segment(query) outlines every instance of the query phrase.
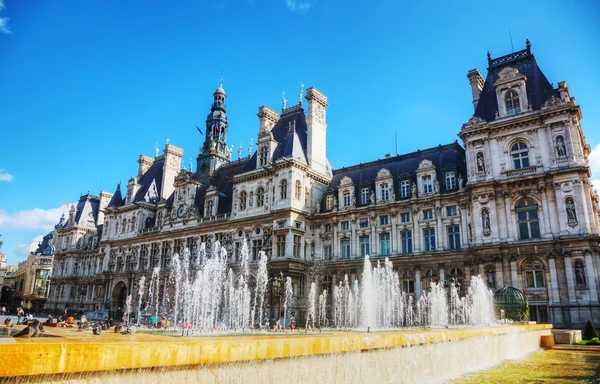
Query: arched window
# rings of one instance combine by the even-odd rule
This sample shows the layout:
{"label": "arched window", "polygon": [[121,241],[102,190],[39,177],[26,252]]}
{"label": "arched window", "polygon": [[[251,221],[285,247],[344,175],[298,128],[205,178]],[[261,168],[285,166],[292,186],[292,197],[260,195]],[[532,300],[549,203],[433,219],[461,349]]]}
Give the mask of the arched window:
{"label": "arched window", "polygon": [[523,142],[518,142],[513,144],[511,148],[511,157],[513,164],[513,169],[518,169],[525,168],[530,166],[528,148],[527,144]]}
{"label": "arched window", "polygon": [[334,207],[334,196],[332,195],[328,195],[326,198],[326,210],[332,210]]}
{"label": "arched window", "polygon": [[295,184],[295,199],[297,200],[301,200],[302,194],[302,186],[300,181],[298,179]]}
{"label": "arched window", "polygon": [[257,207],[262,207],[264,204],[264,188],[262,187],[258,187],[256,193],[257,203]]}
{"label": "arched window", "polygon": [[437,272],[431,269],[428,270],[424,272],[424,285],[425,289],[430,287],[432,283],[439,283],[439,279],[438,274]]}
{"label": "arched window", "polygon": [[515,91],[510,91],[505,94],[504,102],[505,100],[506,114],[510,115],[518,113],[521,111],[520,102],[518,93]]}
{"label": "arched window", "polygon": [[401,283],[402,291],[406,292],[407,293],[414,293],[415,291],[415,280],[413,274],[409,271],[403,271],[401,275]]}
{"label": "arched window", "polygon": [[525,288],[541,288],[545,287],[544,276],[544,267],[541,262],[532,259],[524,261],[523,265],[525,284]]}
{"label": "arched window", "polygon": [[462,269],[457,267],[451,267],[448,272],[448,276],[450,279],[454,278],[456,283],[457,281],[460,285],[460,287],[463,287],[464,277],[464,273]]}
{"label": "arched window", "polygon": [[246,209],[247,197],[247,193],[244,191],[243,190],[240,194],[240,210],[242,210],[242,211]]}
{"label": "arched window", "polygon": [[283,200],[287,199],[287,182],[285,179],[280,181],[280,199]]}
{"label": "arched window", "polygon": [[524,198],[519,201],[516,206],[517,220],[519,231],[519,239],[524,240],[540,238],[540,233],[538,209],[538,205],[532,199]]}
{"label": "arched window", "polygon": [[575,284],[576,288],[587,288],[587,281],[585,268],[584,264],[582,260],[576,260],[573,265],[575,278]]}

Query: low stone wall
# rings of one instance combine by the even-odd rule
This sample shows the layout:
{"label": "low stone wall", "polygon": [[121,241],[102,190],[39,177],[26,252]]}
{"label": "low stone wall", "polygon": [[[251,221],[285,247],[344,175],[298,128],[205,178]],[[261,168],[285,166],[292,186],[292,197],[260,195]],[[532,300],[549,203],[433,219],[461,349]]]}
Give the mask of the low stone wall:
{"label": "low stone wall", "polygon": [[[204,374],[214,378],[216,369],[224,378],[232,372],[240,372],[230,377],[240,379],[243,372],[262,372],[269,367],[285,365],[281,374],[287,375],[290,368],[305,360],[318,365],[327,370],[328,364],[339,364],[343,355],[347,355],[343,363],[350,371],[355,364],[378,364],[378,356],[393,354],[390,365],[395,366],[401,360],[414,365],[415,353],[422,354],[427,363],[414,372],[435,366],[438,359],[451,369],[461,373],[470,369],[481,369],[481,364],[491,364],[490,360],[505,359],[538,349],[541,336],[550,334],[551,324],[482,327],[478,328],[437,329],[372,332],[324,332],[320,334],[295,334],[194,337],[172,337],[139,333],[127,335],[105,333],[96,337],[71,330],[57,329],[52,332],[64,332],[61,337],[47,337],[28,339],[13,339],[9,342],[1,344],[3,362],[0,366],[0,377],[39,375],[48,379],[54,375],[68,374],[69,378],[77,377],[72,373],[80,373],[84,376],[97,377],[83,372],[97,372],[101,375],[124,377],[131,375],[151,374],[158,369],[174,372],[192,372],[199,381]],[[351,362],[365,352],[374,352],[364,361]],[[260,360],[265,360],[264,368],[257,369]],[[144,371],[126,371],[139,368],[149,368]],[[294,364],[288,364],[291,357]],[[361,374],[371,375],[363,370]],[[466,366],[457,370],[461,364]],[[307,366],[307,372],[313,370]]]}

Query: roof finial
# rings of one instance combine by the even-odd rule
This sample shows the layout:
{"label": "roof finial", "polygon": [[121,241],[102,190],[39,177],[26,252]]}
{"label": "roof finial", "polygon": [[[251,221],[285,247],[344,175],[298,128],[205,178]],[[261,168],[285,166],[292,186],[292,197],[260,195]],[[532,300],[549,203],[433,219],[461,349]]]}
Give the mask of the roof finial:
{"label": "roof finial", "polygon": [[526,45],[527,53],[530,54],[531,52],[531,44],[529,40],[527,38],[526,40]]}
{"label": "roof finial", "polygon": [[241,141],[240,146],[238,149],[238,160],[242,158],[243,146],[242,142]]}
{"label": "roof finial", "polygon": [[166,139],[166,144],[169,144],[169,138]]}
{"label": "roof finial", "polygon": [[223,86],[224,79],[223,76],[223,65],[221,69],[221,74],[219,80],[219,88],[221,88],[222,90]]}
{"label": "roof finial", "polygon": [[488,65],[491,67],[492,65],[492,61],[490,51],[487,52]]}
{"label": "roof finial", "polygon": [[299,95],[299,103],[301,106],[303,102],[302,98],[303,99],[304,84],[302,82],[301,84],[301,89]]}
{"label": "roof finial", "polygon": [[193,172],[193,167],[192,158],[190,158],[189,163],[189,168],[190,172],[194,173]]}
{"label": "roof finial", "polygon": [[158,157],[159,153],[159,149],[158,144],[156,141],[155,152],[155,158]]}
{"label": "roof finial", "polygon": [[251,138],[251,139],[248,150],[248,156],[251,156],[252,155],[253,143],[253,138]]}
{"label": "roof finial", "polygon": [[282,110],[285,110],[286,108],[287,99],[285,97],[285,92],[283,92],[282,95]]}

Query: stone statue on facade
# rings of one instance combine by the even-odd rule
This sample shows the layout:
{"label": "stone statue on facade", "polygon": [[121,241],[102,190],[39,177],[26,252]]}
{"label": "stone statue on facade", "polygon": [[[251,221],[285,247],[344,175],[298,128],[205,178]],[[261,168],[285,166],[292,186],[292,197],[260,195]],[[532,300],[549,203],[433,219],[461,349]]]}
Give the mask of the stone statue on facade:
{"label": "stone statue on facade", "polygon": [[485,172],[485,163],[484,156],[482,152],[478,152],[480,153],[477,153],[477,157],[476,162],[477,160],[477,166],[478,172]]}
{"label": "stone statue on facade", "polygon": [[439,182],[437,178],[435,178],[434,181],[434,193],[439,193],[440,191],[440,186]]}
{"label": "stone statue on facade", "polygon": [[338,201],[336,196],[334,196],[334,200],[333,209],[336,209],[338,206]]}
{"label": "stone statue on facade", "polygon": [[569,223],[570,222],[576,222],[577,220],[576,214],[575,207],[574,203],[572,199],[567,199],[566,204],[566,209]]}
{"label": "stone statue on facade", "polygon": [[582,264],[576,264],[575,269],[576,286],[580,287],[584,287],[587,286],[585,272]]}
{"label": "stone statue on facade", "polygon": [[321,209],[321,200],[317,200],[319,201],[316,201],[315,211],[317,214],[320,213]]}
{"label": "stone statue on facade", "polygon": [[413,182],[411,188],[411,197],[416,198],[417,196],[417,187],[415,182]]}
{"label": "stone statue on facade", "polygon": [[487,274],[487,278],[488,286],[493,287],[495,283],[495,275],[493,271],[491,269]]}
{"label": "stone statue on facade", "polygon": [[557,155],[560,157],[565,157],[566,155],[566,148],[563,137],[562,136],[558,136],[556,139],[556,147]]}
{"label": "stone statue on facade", "polygon": [[486,210],[485,209],[482,213],[482,221],[483,231],[487,233],[491,232],[490,227],[490,223],[489,212]]}
{"label": "stone statue on facade", "polygon": [[458,186],[459,190],[462,190],[464,186],[464,181],[461,174],[459,174],[458,179]]}
{"label": "stone statue on facade", "polygon": [[352,207],[356,207],[356,198],[355,194],[352,194]]}
{"label": "stone statue on facade", "polygon": [[370,202],[371,204],[375,204],[375,194],[373,190],[371,188],[370,193]]}

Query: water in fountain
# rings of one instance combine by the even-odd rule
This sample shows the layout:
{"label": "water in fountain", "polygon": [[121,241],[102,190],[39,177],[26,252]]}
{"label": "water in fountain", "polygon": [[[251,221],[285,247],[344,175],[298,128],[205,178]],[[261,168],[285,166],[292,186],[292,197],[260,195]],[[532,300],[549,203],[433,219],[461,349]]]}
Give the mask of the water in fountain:
{"label": "water in fountain", "polygon": [[142,276],[139,281],[138,295],[137,306],[137,310],[136,319],[138,326],[141,322],[141,310],[145,286],[146,278],[145,276]]}

